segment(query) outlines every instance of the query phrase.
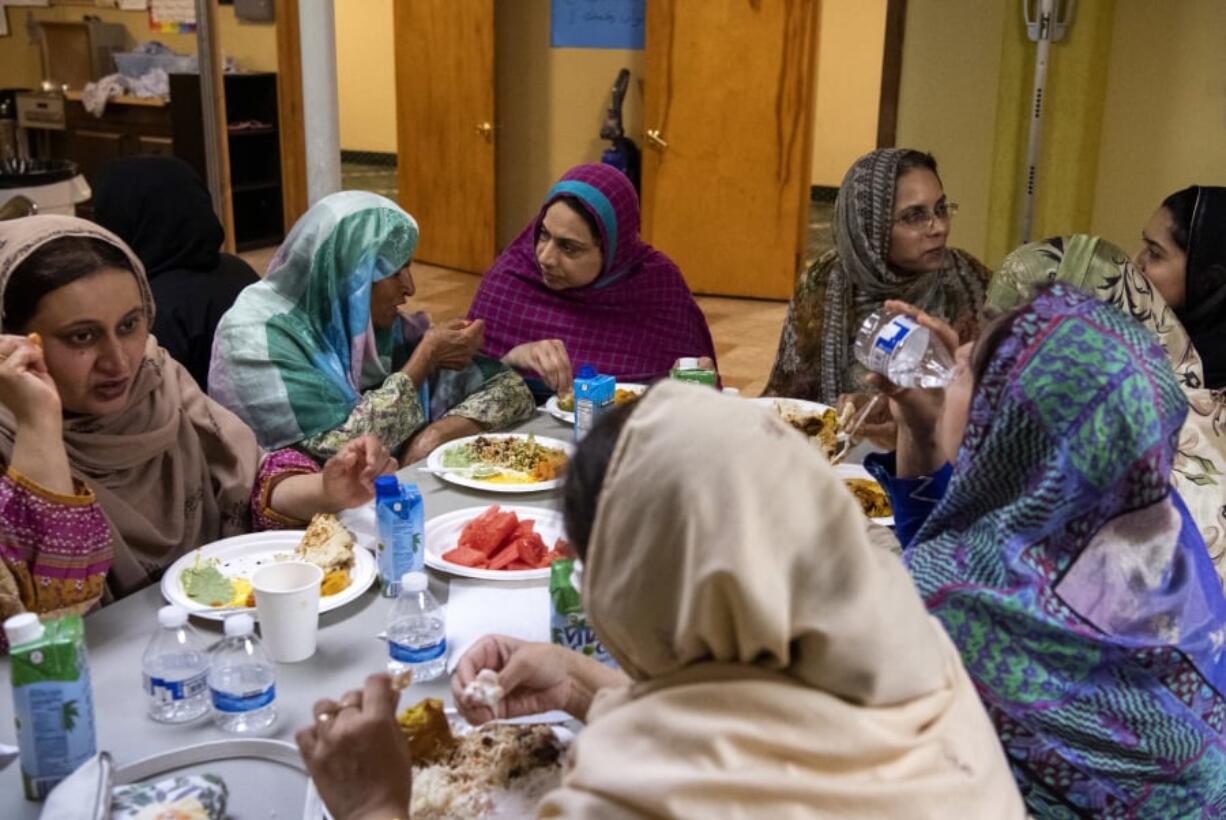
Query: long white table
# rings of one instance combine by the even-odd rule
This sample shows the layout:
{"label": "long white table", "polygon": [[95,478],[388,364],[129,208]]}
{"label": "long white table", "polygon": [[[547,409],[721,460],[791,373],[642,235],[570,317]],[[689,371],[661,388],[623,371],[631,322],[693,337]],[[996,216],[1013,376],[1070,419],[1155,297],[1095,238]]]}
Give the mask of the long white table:
{"label": "long white table", "polygon": [[[88,616],[85,623],[92,680],[98,748],[110,752],[117,768],[148,756],[205,741],[232,738],[214,727],[210,718],[179,726],[160,725],[145,716],[146,702],[141,686],[141,656],[157,622],[157,611],[165,602],[156,584]],[[305,662],[276,665],[278,720],[266,737],[293,742],[293,734],[312,720],[311,705],[321,697],[336,697],[348,689],[358,687],[369,673],[383,670],[387,658],[386,645],[375,637],[384,628],[393,600],[382,598],[375,585],[361,597],[344,607],[320,616],[317,653]],[[225,763],[198,767],[219,774],[231,785],[233,802],[239,780],[267,778],[270,785],[259,793],[259,806],[231,804],[230,815],[295,820],[301,816],[303,779],[287,779],[266,764]],[[509,503],[558,508],[558,493],[498,495],[458,487],[411,467],[400,471],[401,481],[417,483],[422,490],[427,518],[469,506]],[[8,820],[38,817],[42,805],[23,798],[18,762],[14,761],[0,773],[0,816]],[[0,743],[16,745],[8,656],[0,660]],[[402,705],[430,696],[450,701],[447,677],[412,686],[402,699]],[[570,429],[542,413],[517,429],[563,439],[570,438]],[[440,601],[446,601],[449,576],[431,572],[431,590]],[[193,624],[209,642],[221,636],[221,624],[193,619]]]}

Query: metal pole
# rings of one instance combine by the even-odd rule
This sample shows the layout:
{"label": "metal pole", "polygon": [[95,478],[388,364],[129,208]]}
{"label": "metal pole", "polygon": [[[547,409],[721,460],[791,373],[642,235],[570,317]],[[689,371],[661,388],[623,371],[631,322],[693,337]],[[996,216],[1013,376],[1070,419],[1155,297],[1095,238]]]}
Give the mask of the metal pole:
{"label": "metal pole", "polygon": [[333,0],[301,0],[299,7],[304,129],[305,139],[308,205],[341,188],[335,25]]}
{"label": "metal pole", "polygon": [[1021,220],[1021,243],[1030,242],[1037,192],[1037,168],[1039,156],[1046,74],[1052,37],[1052,28],[1055,0],[1039,0],[1039,18],[1036,61],[1026,168],[1026,185],[1023,212]]}
{"label": "metal pole", "polygon": [[225,201],[223,168],[220,159],[219,130],[217,126],[219,113],[216,101],[211,37],[213,24],[212,9],[212,0],[196,0],[196,29],[198,68],[199,72],[203,137],[206,163],[206,181],[212,198],[215,211],[224,224]]}

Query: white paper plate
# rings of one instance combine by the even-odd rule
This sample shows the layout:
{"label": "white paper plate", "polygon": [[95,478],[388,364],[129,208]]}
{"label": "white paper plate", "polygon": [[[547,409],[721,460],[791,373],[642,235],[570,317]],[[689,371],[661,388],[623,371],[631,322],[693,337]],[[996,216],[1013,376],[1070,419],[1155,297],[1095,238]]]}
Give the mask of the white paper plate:
{"label": "white paper plate", "polygon": [[[443,480],[461,486],[493,493],[506,493],[513,494],[539,492],[554,489],[562,483],[561,477],[547,481],[523,484],[503,484],[484,481],[453,473],[438,473],[438,477]],[[531,434],[519,433],[491,433],[457,439],[445,443],[431,452],[426,461],[426,466],[431,469],[443,469],[444,453],[453,448],[468,443],[480,437],[495,439],[515,438],[528,439]],[[535,435],[536,442],[544,446],[562,450],[569,456],[573,455],[574,447],[570,442],[548,437]]]}
{"label": "white paper plate", "polygon": [[[204,558],[215,558],[219,561],[218,570],[228,577],[240,576],[250,580],[251,575],[258,567],[275,561],[277,555],[292,553],[304,535],[304,530],[272,530],[223,539],[195,550],[177,560],[164,574],[160,586],[166,602],[183,607],[192,615],[209,620],[223,621],[229,612],[220,612],[191,600],[184,591],[180,580],[181,572],[195,565],[198,552]],[[350,571],[352,580],[349,586],[336,595],[320,597],[320,613],[328,612],[360,597],[376,578],[377,568],[372,554],[360,546],[354,546],[355,565]],[[258,620],[258,615],[254,609],[250,613]]]}
{"label": "white paper plate", "polygon": [[[544,405],[545,411],[555,419],[567,425],[574,426],[574,413],[560,408],[558,404],[558,398],[556,394],[548,399]],[[647,390],[648,385],[637,383],[620,383],[616,383],[616,389],[636,392],[641,394]]]}
{"label": "white paper plate", "polygon": [[798,414],[819,415],[828,410],[835,409],[821,403],[801,399],[778,397],[755,397],[748,400],[769,408],[778,408],[785,412],[791,411]]}
{"label": "white paper plate", "polygon": [[[497,581],[517,581],[549,579],[550,568],[527,570],[494,570],[471,568],[443,560],[442,555],[457,546],[461,532],[466,524],[486,511],[489,507],[470,507],[431,518],[425,524],[425,564],[431,568],[458,576]],[[513,512],[522,520],[532,520],[536,522],[536,531],[545,543],[547,549],[551,549],[558,537],[565,537],[562,516],[559,511],[539,507],[504,505],[500,509]]]}

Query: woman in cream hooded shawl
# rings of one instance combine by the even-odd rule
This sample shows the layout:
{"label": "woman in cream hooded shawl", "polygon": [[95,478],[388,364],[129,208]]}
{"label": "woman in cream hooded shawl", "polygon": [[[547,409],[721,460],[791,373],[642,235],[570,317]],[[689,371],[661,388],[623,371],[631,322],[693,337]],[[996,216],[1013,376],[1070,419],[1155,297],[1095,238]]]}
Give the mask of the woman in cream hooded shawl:
{"label": "woman in cream hooded shawl", "polygon": [[[868,544],[862,512],[833,469],[804,438],[763,407],[696,386],[667,381],[653,388],[628,414],[621,408],[584,439],[568,469],[565,510],[569,535],[586,564],[581,585],[590,624],[627,677],[562,647],[489,635],[466,653],[451,684],[459,707],[476,720],[490,713],[469,700],[464,688],[484,668],[493,668],[505,693],[497,714],[508,717],[566,707],[589,722],[571,747],[562,784],[538,806],[538,816],[612,819],[644,817],[883,818],[1020,818],[1025,812],[996,734],[950,639],[927,611],[897,558]],[[342,696],[343,712],[297,733],[305,762],[334,817],[403,817],[409,783],[395,779],[409,766],[386,762],[407,756],[393,718],[397,696],[387,676],[371,676],[364,690]],[[316,704],[316,714],[332,716],[342,707],[329,699]],[[591,487],[600,487],[592,516]]]}

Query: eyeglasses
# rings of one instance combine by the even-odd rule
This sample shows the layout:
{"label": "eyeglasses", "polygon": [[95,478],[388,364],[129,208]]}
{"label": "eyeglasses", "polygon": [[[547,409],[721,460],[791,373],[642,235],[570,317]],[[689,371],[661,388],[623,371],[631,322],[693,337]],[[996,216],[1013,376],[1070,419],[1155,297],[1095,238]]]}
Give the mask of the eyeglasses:
{"label": "eyeglasses", "polygon": [[908,209],[895,218],[894,222],[902,224],[913,231],[929,230],[937,220],[948,223],[957,212],[959,207],[957,203],[951,202],[938,203],[933,212],[921,207]]}

